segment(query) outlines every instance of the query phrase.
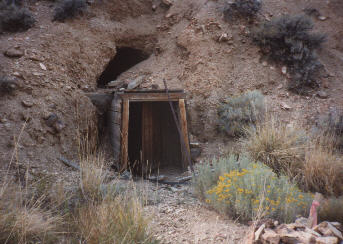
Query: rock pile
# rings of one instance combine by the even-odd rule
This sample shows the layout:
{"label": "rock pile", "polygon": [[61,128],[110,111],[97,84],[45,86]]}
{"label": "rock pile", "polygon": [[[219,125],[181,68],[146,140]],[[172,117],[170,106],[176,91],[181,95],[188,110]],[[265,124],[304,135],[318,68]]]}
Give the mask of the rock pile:
{"label": "rock pile", "polygon": [[280,224],[276,221],[266,221],[257,226],[254,235],[254,239],[253,243],[260,244],[277,244],[281,243],[288,244],[296,244],[300,243],[309,244],[339,244],[343,243],[343,225],[337,222],[329,222],[325,221],[317,225],[312,228],[309,227],[308,223],[308,219],[304,218],[298,218],[295,223],[287,224]]}

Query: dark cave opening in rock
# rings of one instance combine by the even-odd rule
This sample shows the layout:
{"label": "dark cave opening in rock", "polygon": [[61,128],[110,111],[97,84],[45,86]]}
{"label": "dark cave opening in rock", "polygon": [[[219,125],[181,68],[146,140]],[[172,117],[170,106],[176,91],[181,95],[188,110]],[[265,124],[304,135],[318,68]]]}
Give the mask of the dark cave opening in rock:
{"label": "dark cave opening in rock", "polygon": [[119,75],[124,72],[128,70],[137,64],[147,59],[150,55],[145,52],[141,50],[129,47],[118,47],[117,52],[115,56],[108,64],[103,72],[100,76],[97,81],[97,85],[99,88],[103,88],[111,81],[116,80]]}

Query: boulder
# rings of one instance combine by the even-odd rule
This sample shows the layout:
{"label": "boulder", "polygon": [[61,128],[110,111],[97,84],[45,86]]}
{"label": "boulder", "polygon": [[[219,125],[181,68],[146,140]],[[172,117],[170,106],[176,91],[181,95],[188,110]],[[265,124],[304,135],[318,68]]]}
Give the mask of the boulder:
{"label": "boulder", "polygon": [[24,51],[18,48],[10,47],[12,48],[7,49],[4,53],[5,56],[12,58],[19,58],[23,56],[24,55]]}

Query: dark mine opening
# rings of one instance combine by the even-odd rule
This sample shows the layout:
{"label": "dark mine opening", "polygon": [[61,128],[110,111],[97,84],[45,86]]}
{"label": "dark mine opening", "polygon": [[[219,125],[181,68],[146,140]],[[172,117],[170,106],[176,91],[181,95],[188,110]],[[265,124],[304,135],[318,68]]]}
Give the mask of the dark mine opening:
{"label": "dark mine opening", "polygon": [[100,88],[106,87],[104,86],[111,81],[116,80],[119,75],[124,72],[128,70],[137,64],[145,60],[149,57],[149,54],[148,54],[141,50],[129,47],[119,47],[115,56],[108,64],[103,72],[100,76],[97,82],[97,86]]}
{"label": "dark mine opening", "polygon": [[[131,102],[130,105],[129,115],[130,119],[129,123],[128,140],[128,152],[130,168],[137,173],[160,173],[174,171],[182,172],[182,154],[179,134],[168,102]],[[174,108],[177,104],[174,101]]]}

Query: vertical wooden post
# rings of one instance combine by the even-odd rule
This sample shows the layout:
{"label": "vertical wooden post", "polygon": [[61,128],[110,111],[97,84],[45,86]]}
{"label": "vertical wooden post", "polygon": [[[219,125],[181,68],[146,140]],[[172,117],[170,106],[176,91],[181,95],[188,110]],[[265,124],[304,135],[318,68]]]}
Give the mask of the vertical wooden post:
{"label": "vertical wooden post", "polygon": [[181,143],[183,159],[183,167],[186,169],[188,165],[188,158],[190,158],[190,150],[187,125],[186,111],[185,107],[185,103],[184,99],[179,99],[180,120],[181,129],[183,138],[183,141],[185,145],[185,149]]}
{"label": "vertical wooden post", "polygon": [[128,99],[124,99],[122,105],[123,103],[122,122],[122,129],[121,152],[121,171],[123,171],[127,168],[128,162],[128,140],[129,120],[129,101]]}

